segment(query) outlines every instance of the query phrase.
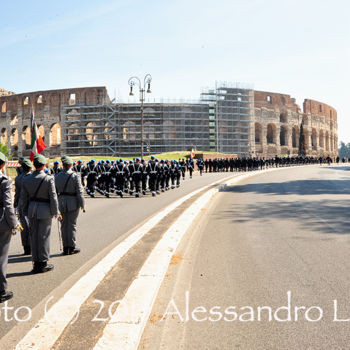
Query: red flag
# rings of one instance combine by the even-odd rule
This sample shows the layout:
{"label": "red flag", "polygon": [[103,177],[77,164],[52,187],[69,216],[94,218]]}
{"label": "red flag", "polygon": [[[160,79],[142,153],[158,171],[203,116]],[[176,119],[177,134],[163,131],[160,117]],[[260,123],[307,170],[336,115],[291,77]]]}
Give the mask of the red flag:
{"label": "red flag", "polygon": [[37,124],[36,126],[35,119],[35,113],[33,108],[32,107],[31,114],[31,150],[30,159],[32,162],[35,154],[40,154],[46,147],[46,146],[43,140],[38,131]]}

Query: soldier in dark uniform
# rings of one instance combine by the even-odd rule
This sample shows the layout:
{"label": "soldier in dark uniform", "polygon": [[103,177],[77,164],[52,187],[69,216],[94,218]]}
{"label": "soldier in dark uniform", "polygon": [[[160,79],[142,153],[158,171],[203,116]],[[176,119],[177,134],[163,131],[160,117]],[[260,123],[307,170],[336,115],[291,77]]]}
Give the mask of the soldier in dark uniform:
{"label": "soldier in dark uniform", "polygon": [[209,161],[206,159],[204,163],[205,167],[205,171],[207,174],[209,166]]}
{"label": "soldier in dark uniform", "polygon": [[52,217],[59,217],[58,203],[54,180],[53,176],[45,174],[44,170],[47,160],[43,155],[38,154],[34,156],[34,166],[36,170],[30,175],[24,178],[21,193],[21,199],[23,206],[24,215],[29,218],[31,245],[33,265],[32,273],[42,273],[52,270],[54,266],[48,263],[50,252],[50,240]]}
{"label": "soldier in dark uniform", "polygon": [[84,165],[82,161],[83,160],[78,160],[76,164],[74,165],[72,170],[80,175],[81,179],[82,186],[85,187],[84,178]]}
{"label": "soldier in dark uniform", "polygon": [[31,170],[33,166],[29,159],[22,159],[22,173],[15,178],[15,189],[14,206],[18,213],[19,220],[23,229],[21,232],[21,240],[24,251],[24,255],[31,255],[31,249],[29,229],[29,222],[28,217],[25,216],[23,212],[23,207],[22,203],[20,199],[23,180],[26,177],[30,175]]}
{"label": "soldier in dark uniform", "polygon": [[20,166],[15,168],[17,169],[16,170],[17,176],[21,174],[23,172],[22,163],[25,158],[24,157],[20,157],[18,163],[19,161]]}
{"label": "soldier in dark uniform", "polygon": [[117,163],[113,169],[113,173],[112,176],[115,176],[116,180],[116,192],[122,199],[123,197],[123,192],[125,184],[125,178],[128,178],[129,172],[127,167],[124,163],[122,158]]}
{"label": "soldier in dark uniform", "polygon": [[175,175],[176,183],[176,187],[180,187],[180,182],[182,171],[182,167],[175,159],[174,163],[175,161]]}
{"label": "soldier in dark uniform", "polygon": [[155,196],[156,194],[156,184],[159,170],[158,169],[158,165],[156,161],[154,156],[151,156],[151,160],[148,163],[146,168],[148,176],[149,176],[149,185],[152,196]]}
{"label": "soldier in dark uniform", "polygon": [[61,229],[61,236],[63,244],[63,255],[69,255],[79,253],[80,249],[76,247],[76,227],[80,208],[85,212],[85,202],[83,194],[83,188],[81,184],[80,175],[72,171],[73,160],[67,156],[63,156],[61,159],[63,166],[63,170],[55,176],[55,180],[56,190],[58,195],[59,209],[62,216]]}
{"label": "soldier in dark uniform", "polygon": [[165,186],[165,189],[166,191],[169,190],[170,176],[170,164],[168,159],[165,160],[164,169]]}
{"label": "soldier in dark uniform", "polygon": [[192,174],[194,170],[194,164],[193,159],[189,159],[188,163],[187,164],[187,168],[189,172],[190,178],[191,180],[192,178]]}
{"label": "soldier in dark uniform", "polygon": [[138,198],[139,196],[141,185],[141,181],[142,177],[143,167],[141,163],[139,158],[135,158],[135,163],[132,163],[129,167],[130,175],[132,179],[133,189],[135,189],[135,197]]}
{"label": "soldier in dark uniform", "polygon": [[61,171],[63,170],[61,169],[63,168],[59,167],[59,161],[54,161],[54,165],[53,166],[50,170],[51,175],[55,175]]}
{"label": "soldier in dark uniform", "polygon": [[165,167],[165,162],[162,158],[159,164],[159,187],[157,189],[159,189],[163,192],[165,192],[165,183],[166,177],[167,167]]}
{"label": "soldier in dark uniform", "polygon": [[141,159],[142,171],[141,181],[142,183],[142,194],[145,195],[146,195],[147,187],[147,181],[149,176],[148,175],[146,168],[147,166],[144,159]]}
{"label": "soldier in dark uniform", "polygon": [[179,159],[179,163],[177,164],[179,164],[181,168],[181,172],[183,180],[185,180],[186,167],[186,163],[184,158],[182,158],[181,162]]}
{"label": "soldier in dark uniform", "polygon": [[200,176],[202,176],[203,171],[204,163],[202,159],[202,158],[198,160],[197,161],[197,166],[200,173]]}
{"label": "soldier in dark uniform", "polygon": [[0,152],[0,217],[3,219],[0,219],[0,303],[4,302],[12,298],[14,294],[10,291],[7,291],[7,282],[6,278],[7,270],[8,258],[10,242],[13,230],[18,226],[18,224],[14,209],[12,205],[12,180],[4,176],[2,172],[5,166],[7,160],[5,155]]}
{"label": "soldier in dark uniform", "polygon": [[95,188],[97,181],[98,176],[97,171],[97,166],[94,159],[92,159],[86,167],[84,171],[84,176],[87,177],[87,181],[86,190],[89,195],[93,198],[95,195]]}

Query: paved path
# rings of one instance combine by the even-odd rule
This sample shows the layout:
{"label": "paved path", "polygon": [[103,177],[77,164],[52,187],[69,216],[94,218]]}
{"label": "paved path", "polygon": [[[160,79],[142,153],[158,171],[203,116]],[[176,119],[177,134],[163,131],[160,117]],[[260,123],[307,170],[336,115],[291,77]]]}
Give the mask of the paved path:
{"label": "paved path", "polygon": [[[198,217],[176,251],[176,258],[170,266],[157,298],[141,342],[139,349],[193,350],[214,349],[222,350],[241,349],[349,349],[350,337],[350,224],[350,167],[339,167],[315,166],[276,171],[247,179],[235,186],[224,188],[202,215]],[[291,296],[291,322],[285,309],[273,314],[279,307],[288,305],[288,292]],[[338,300],[338,318],[349,319],[349,322],[334,322],[334,299]],[[269,308],[262,309],[259,322],[258,306],[268,306],[273,311],[269,322]],[[186,321],[186,291],[188,295],[189,321]],[[211,314],[207,311],[216,306]],[[305,309],[294,310],[304,305]]]}
{"label": "paved path", "polygon": [[180,188],[168,191],[154,198],[149,195],[139,198],[126,196],[122,199],[115,196],[109,199],[101,197],[93,199],[88,198],[86,206],[87,210],[85,214],[81,213],[78,225],[78,244],[82,251],[79,255],[65,257],[61,256],[58,236],[57,221],[53,221],[51,252],[52,256],[51,261],[55,266],[54,271],[46,274],[32,275],[30,271],[32,267],[31,258],[22,256],[22,249],[19,236],[15,236],[11,243],[8,271],[9,289],[13,291],[16,297],[8,305],[15,308],[8,314],[13,318],[13,311],[22,306],[28,306],[33,312],[30,322],[19,323],[14,320],[5,320],[4,312],[0,312],[0,338],[7,334],[12,328],[14,332],[18,327],[18,332],[10,336],[15,339],[25,335],[25,330],[30,328],[43,315],[43,307],[42,302],[48,295],[53,296],[53,301],[55,301],[108,252],[128,235],[129,231],[133,229],[170,203],[199,188],[216,181],[234,175],[230,173],[214,173],[201,176],[196,173],[193,178],[183,181]]}

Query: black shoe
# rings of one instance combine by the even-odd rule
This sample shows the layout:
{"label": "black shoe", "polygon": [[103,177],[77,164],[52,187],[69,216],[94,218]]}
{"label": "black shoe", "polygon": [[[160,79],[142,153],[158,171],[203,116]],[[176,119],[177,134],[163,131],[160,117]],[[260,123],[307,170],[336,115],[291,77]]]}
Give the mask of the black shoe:
{"label": "black shoe", "polygon": [[22,255],[31,255],[31,246],[24,246],[24,254]]}
{"label": "black shoe", "polygon": [[146,195],[146,191],[143,190],[142,193],[144,195]]}
{"label": "black shoe", "polygon": [[69,255],[69,247],[63,247],[63,251],[62,255]]}
{"label": "black shoe", "polygon": [[152,196],[156,196],[156,193],[154,192],[152,192]]}
{"label": "black shoe", "polygon": [[46,262],[41,262],[41,266],[40,273],[44,273],[50,271],[54,269],[54,265],[53,264],[49,264]]}
{"label": "black shoe", "polygon": [[1,292],[0,293],[0,303],[2,303],[13,298],[13,292],[9,291],[3,291]]}
{"label": "black shoe", "polygon": [[122,199],[123,197],[123,192],[121,190],[119,194]]}
{"label": "black shoe", "polygon": [[110,198],[109,193],[106,192],[105,194],[106,198],[109,198],[109,196]]}
{"label": "black shoe", "polygon": [[75,247],[72,247],[68,248],[68,254],[71,255],[80,253],[81,250],[79,248]]}
{"label": "black shoe", "polygon": [[136,193],[135,196],[137,198],[139,198],[139,193]]}
{"label": "black shoe", "polygon": [[34,267],[32,271],[32,273],[36,274],[39,273],[44,273],[53,270],[54,266],[55,265],[49,264],[46,263],[48,262],[34,262]]}

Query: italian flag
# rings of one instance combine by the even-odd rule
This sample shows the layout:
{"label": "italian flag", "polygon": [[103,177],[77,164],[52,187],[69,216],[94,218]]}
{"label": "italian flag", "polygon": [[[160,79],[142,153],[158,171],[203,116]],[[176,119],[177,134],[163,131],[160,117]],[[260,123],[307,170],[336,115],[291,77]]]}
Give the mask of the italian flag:
{"label": "italian flag", "polygon": [[31,149],[30,160],[33,161],[35,154],[40,154],[46,147],[46,146],[42,138],[39,133],[37,126],[35,122],[35,114],[34,109],[32,109],[31,114]]}
{"label": "italian flag", "polygon": [[195,155],[194,149],[192,147],[192,151],[190,157],[191,155],[191,159],[194,159]]}

